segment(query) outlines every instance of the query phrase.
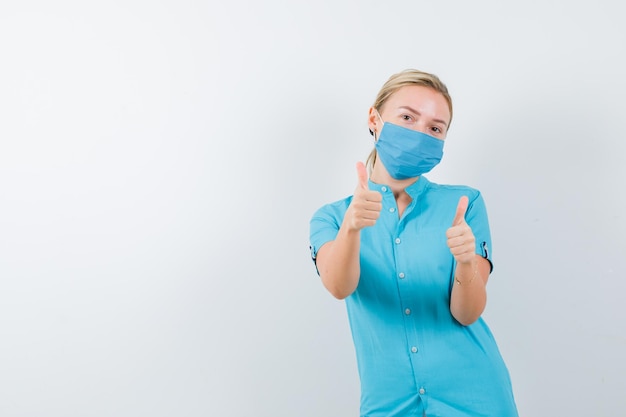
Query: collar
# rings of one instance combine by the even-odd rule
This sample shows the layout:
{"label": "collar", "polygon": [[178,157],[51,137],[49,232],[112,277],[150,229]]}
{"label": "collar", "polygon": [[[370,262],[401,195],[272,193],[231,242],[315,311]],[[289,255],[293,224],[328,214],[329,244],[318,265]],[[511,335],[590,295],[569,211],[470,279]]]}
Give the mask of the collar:
{"label": "collar", "polygon": [[[427,178],[422,175],[416,181],[405,188],[405,192],[414,200],[428,188],[431,183]],[[382,192],[383,194],[390,191],[392,189],[386,184],[379,184],[369,180],[370,189],[376,190]]]}

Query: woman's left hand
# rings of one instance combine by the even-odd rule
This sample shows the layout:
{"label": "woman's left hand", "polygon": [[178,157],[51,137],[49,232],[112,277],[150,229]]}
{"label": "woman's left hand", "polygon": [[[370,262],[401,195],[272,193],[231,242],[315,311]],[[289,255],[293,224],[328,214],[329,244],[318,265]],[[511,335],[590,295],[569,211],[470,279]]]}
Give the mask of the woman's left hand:
{"label": "woman's left hand", "polygon": [[470,264],[475,258],[475,239],[471,227],[465,222],[465,214],[469,204],[469,200],[467,196],[462,196],[459,200],[455,216],[451,227],[446,230],[447,242],[451,252],[458,264]]}

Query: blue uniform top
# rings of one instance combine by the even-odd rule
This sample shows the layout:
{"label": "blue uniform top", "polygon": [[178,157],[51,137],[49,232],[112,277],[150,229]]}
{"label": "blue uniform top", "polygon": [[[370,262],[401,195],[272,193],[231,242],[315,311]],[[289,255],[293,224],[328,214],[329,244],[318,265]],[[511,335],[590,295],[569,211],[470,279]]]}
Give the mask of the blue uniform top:
{"label": "blue uniform top", "polygon": [[[355,349],[361,385],[361,417],[426,416],[464,417],[471,416],[518,417],[508,371],[491,332],[482,318],[466,327],[455,320],[450,311],[450,297],[454,279],[455,261],[447,245],[446,231],[452,224],[459,198],[464,195],[470,197],[465,219],[475,235],[477,252],[491,262],[491,241],[486,208],[481,193],[469,187],[432,184],[423,176],[405,190],[413,200],[399,219],[394,193],[386,186],[369,182],[369,188],[380,192],[383,198],[381,214],[375,225],[361,230],[360,262],[361,274],[357,288],[345,301]],[[313,260],[322,244],[335,239],[352,196],[319,208],[310,221],[310,241]]]}

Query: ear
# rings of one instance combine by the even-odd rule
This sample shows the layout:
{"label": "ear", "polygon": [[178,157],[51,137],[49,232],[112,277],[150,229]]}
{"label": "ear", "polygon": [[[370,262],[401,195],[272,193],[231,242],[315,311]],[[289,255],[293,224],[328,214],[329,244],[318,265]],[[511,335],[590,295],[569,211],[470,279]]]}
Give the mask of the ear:
{"label": "ear", "polygon": [[368,127],[370,131],[370,133],[374,132],[374,137],[377,138],[382,128],[382,121],[381,121],[376,109],[374,107],[370,107],[368,117]]}

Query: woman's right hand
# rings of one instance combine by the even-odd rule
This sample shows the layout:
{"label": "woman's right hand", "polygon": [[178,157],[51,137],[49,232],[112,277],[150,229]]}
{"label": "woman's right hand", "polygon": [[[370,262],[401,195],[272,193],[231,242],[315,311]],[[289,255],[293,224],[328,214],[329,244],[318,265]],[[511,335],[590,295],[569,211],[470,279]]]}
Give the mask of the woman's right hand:
{"label": "woman's right hand", "polygon": [[358,231],[366,227],[374,225],[379,217],[382,209],[382,196],[380,192],[368,189],[368,176],[366,168],[363,162],[357,162],[356,166],[358,178],[358,185],[355,191],[350,204],[344,218],[344,226],[353,231]]}

